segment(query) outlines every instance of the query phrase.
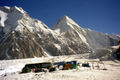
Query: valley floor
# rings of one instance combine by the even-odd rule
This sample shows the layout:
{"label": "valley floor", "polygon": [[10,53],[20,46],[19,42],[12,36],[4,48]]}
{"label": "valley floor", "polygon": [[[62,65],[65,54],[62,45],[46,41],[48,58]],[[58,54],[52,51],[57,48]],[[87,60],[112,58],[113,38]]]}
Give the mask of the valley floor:
{"label": "valley floor", "polygon": [[[100,70],[96,68],[94,69],[85,68],[81,67],[79,69],[75,70],[61,70],[53,72],[49,72],[43,73],[45,72],[35,73],[31,73],[33,72],[23,74],[11,73],[13,74],[2,75],[0,76],[0,80],[120,80],[120,62],[118,61],[103,61],[103,62],[105,66],[106,69],[107,67],[107,70],[103,70],[103,66],[101,63],[100,68]],[[8,66],[10,63],[15,65],[16,62],[18,64],[23,62],[25,63],[29,63],[27,62],[31,63],[35,61],[39,61],[42,59],[24,59],[26,60],[21,59],[23,60],[19,60],[13,61],[15,60],[11,61],[13,60],[8,61],[4,62],[6,61],[0,61],[0,63],[6,64],[4,63],[9,63]],[[57,56],[56,60],[57,62],[57,59],[62,60],[69,58],[68,59],[68,60],[72,60],[74,58],[72,57],[63,57],[59,58],[61,57],[58,58]],[[91,59],[80,59],[76,58],[79,61],[83,61],[88,60],[86,61],[91,61]],[[53,62],[53,58],[49,58],[50,61],[52,59]],[[4,65],[4,68],[6,65],[8,64]],[[0,71],[0,73],[4,73],[2,72]],[[0,69],[2,66],[1,64],[1,66]],[[75,58],[75,56],[73,57]],[[44,60],[45,62],[45,59]],[[14,63],[11,63],[12,62]]]}

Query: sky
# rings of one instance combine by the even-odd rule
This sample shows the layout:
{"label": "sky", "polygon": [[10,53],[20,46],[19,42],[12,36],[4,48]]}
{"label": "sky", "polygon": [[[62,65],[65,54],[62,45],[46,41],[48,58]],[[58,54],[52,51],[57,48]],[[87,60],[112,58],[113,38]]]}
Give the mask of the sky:
{"label": "sky", "polygon": [[88,28],[99,32],[108,33],[112,34],[112,33],[116,34],[120,34],[120,0],[0,0],[0,6],[9,6],[11,7],[16,6],[21,7],[33,18],[39,19],[40,20],[45,23],[48,27],[52,28],[52,26],[54,26],[58,20],[59,19],[63,16],[66,15],[73,19],[73,20],[83,28]]}

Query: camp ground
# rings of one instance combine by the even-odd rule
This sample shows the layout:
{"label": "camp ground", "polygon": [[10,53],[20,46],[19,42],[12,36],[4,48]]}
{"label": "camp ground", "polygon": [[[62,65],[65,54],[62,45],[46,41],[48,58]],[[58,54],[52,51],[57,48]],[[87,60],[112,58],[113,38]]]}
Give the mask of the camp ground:
{"label": "camp ground", "polygon": [[[21,77],[24,80],[58,80],[68,80],[66,79],[73,80],[87,80],[85,79],[91,80],[119,80],[120,71],[119,73],[120,66],[119,68],[120,62],[118,61],[102,61],[99,59],[86,59],[82,58],[78,55],[74,56],[58,56],[46,58],[42,57],[43,58],[37,58],[21,59],[0,61],[0,76],[2,79],[0,80],[21,80]],[[110,78],[107,77],[109,76]],[[103,78],[104,76],[104,79]]]}
{"label": "camp ground", "polygon": [[84,70],[88,69],[93,70],[91,69],[101,70],[99,69],[106,70],[107,70],[105,67],[104,63],[102,62],[98,59],[90,59],[92,60],[88,59],[90,60],[86,59],[81,59],[77,60],[73,59],[75,60],[70,59],[66,58],[68,59],[64,59],[64,61],[54,62],[44,62],[38,63],[26,64],[22,70],[21,74],[22,73],[35,72],[35,73],[38,72],[52,72],[58,70],[68,70],[72,69],[70,70],[74,69],[79,70],[83,68],[84,68]]}
{"label": "camp ground", "polygon": [[[78,56],[60,56],[45,58],[44,57],[40,58],[36,58],[32,59],[34,58],[24,59],[17,59],[13,61],[13,60],[0,61],[0,75],[3,75],[7,73],[7,74],[10,73],[8,74],[19,73],[17,74],[22,73],[28,73],[32,72],[36,73],[41,72],[52,72],[56,71],[56,72],[58,71],[71,70],[75,69],[74,70],[82,71],[80,70],[92,70],[90,71],[95,70],[107,70],[106,64],[105,64],[101,61],[98,59],[83,59],[77,58],[80,56],[76,55]],[[47,66],[44,66],[45,65]]]}
{"label": "camp ground", "polygon": [[[78,61],[73,61],[69,62],[58,62],[54,63],[48,62],[38,63],[32,64],[34,63],[30,64],[26,64],[22,70],[21,74],[22,73],[35,72],[48,72],[46,71],[52,72],[57,70],[57,68],[60,70],[64,70],[72,69],[76,69],[77,68],[77,64],[75,63]],[[60,66],[62,66],[62,68],[60,69]]]}

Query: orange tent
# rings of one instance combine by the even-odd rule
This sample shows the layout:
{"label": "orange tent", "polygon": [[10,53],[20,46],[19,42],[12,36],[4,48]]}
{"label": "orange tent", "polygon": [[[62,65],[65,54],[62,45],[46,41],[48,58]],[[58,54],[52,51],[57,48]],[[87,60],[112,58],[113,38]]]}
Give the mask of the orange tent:
{"label": "orange tent", "polygon": [[70,68],[70,64],[65,64],[64,70],[68,70]]}

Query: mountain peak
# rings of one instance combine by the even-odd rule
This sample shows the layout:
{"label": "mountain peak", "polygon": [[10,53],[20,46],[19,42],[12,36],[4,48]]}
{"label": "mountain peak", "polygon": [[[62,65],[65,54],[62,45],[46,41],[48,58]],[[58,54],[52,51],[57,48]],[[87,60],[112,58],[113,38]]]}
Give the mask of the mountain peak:
{"label": "mountain peak", "polygon": [[[22,18],[23,15],[26,15],[26,13],[21,7],[13,6],[15,7],[2,6],[4,7],[0,7],[0,27],[5,27],[6,25],[5,26],[6,22],[11,21],[8,23],[10,23],[12,24],[11,25],[17,21],[21,18]],[[9,20],[8,21],[8,19],[9,19]],[[11,23],[11,22],[12,22],[13,23]]]}
{"label": "mountain peak", "polygon": [[69,17],[65,15],[63,16],[59,19],[65,20],[69,19]]}
{"label": "mountain peak", "polygon": [[19,24],[19,21],[22,20],[23,17],[25,17],[27,18],[26,14],[27,15],[25,11],[21,8],[16,6],[12,7],[5,6],[1,7],[0,8],[0,30],[2,27],[2,31],[5,33],[11,32],[10,31],[15,29]]}
{"label": "mountain peak", "polygon": [[21,7],[13,6],[15,7],[4,6],[2,7],[0,7],[0,10],[7,13],[14,12],[19,12],[23,14],[26,13]]}
{"label": "mountain peak", "polygon": [[16,31],[23,32],[26,26],[28,28],[30,32],[41,31],[43,31],[47,33],[48,32],[49,32],[48,28],[45,24],[38,20],[34,19],[33,19],[28,15],[26,11],[25,11],[20,7],[15,6],[13,7],[3,6],[5,7],[0,7],[0,31],[3,31],[5,34],[10,32],[14,30]]}
{"label": "mountain peak", "polygon": [[61,21],[71,22],[71,20],[73,24],[74,23],[76,22],[74,21],[68,16],[65,15],[61,17],[58,22]]}
{"label": "mountain peak", "polygon": [[73,20],[69,17],[65,15],[66,16],[61,17],[57,23],[57,25],[56,23],[54,27],[53,25],[53,30],[55,30],[55,31],[60,33],[65,32],[69,30],[72,30],[76,28],[80,28],[80,26]]}

